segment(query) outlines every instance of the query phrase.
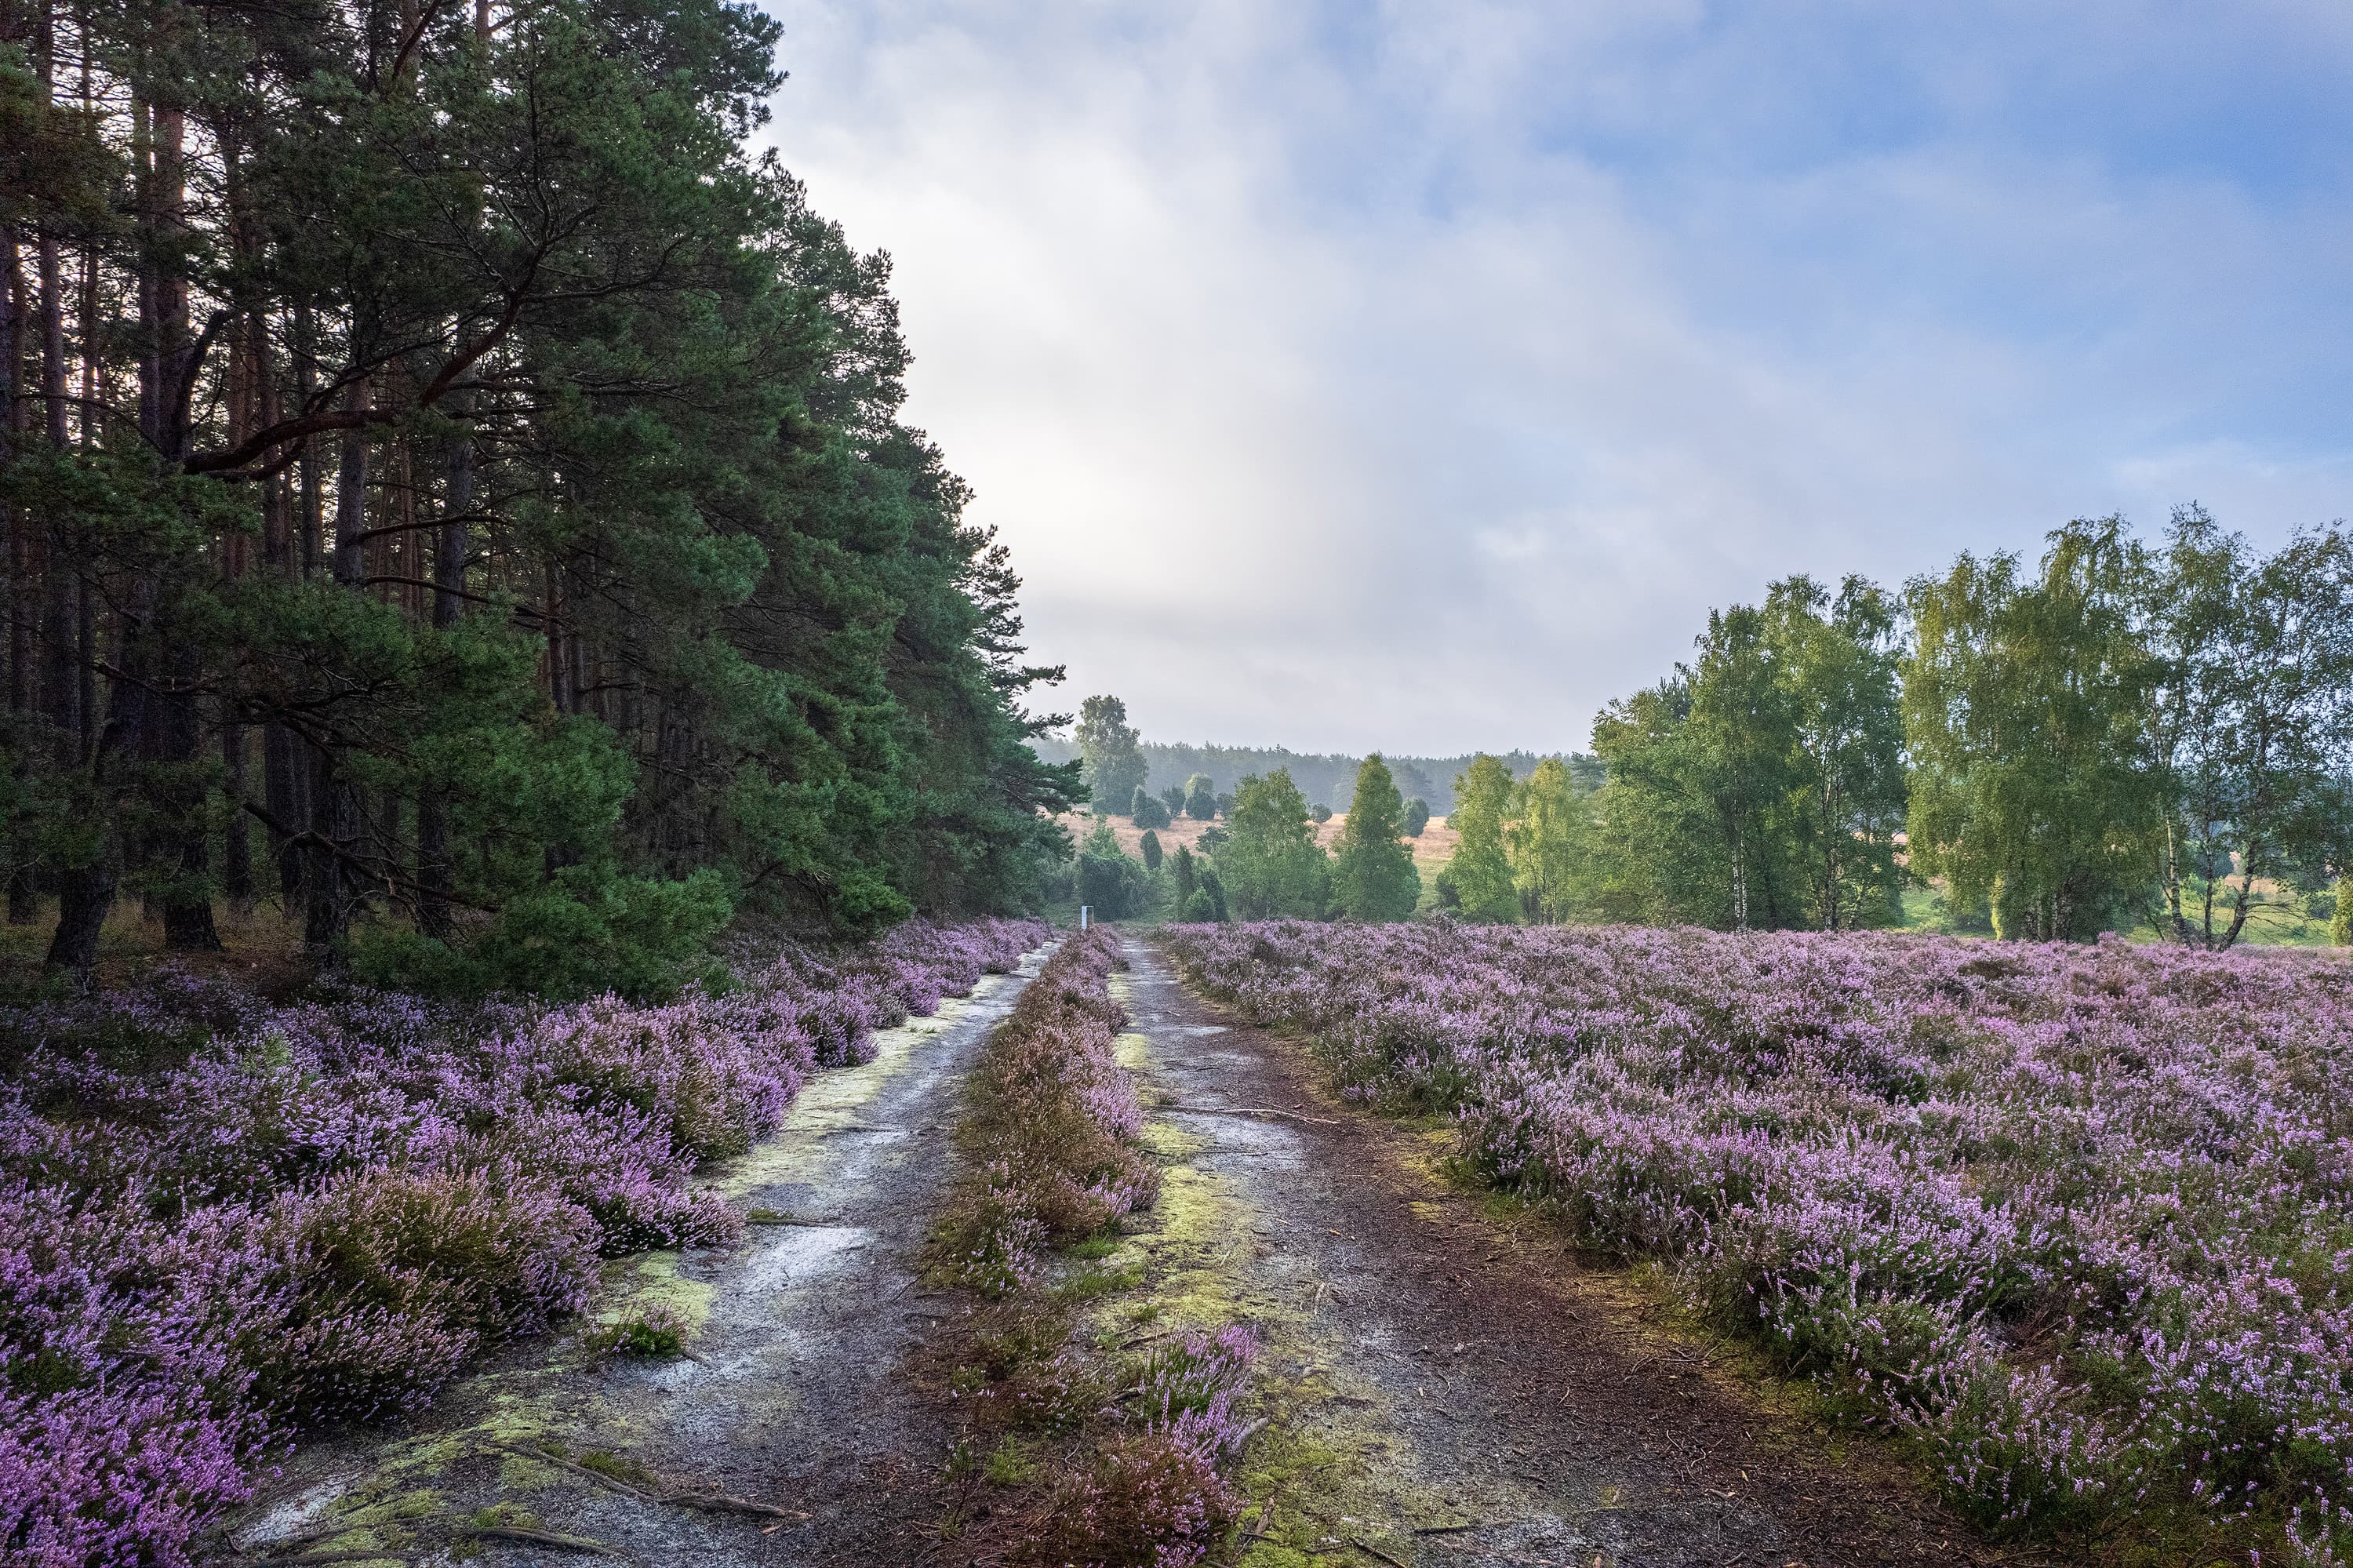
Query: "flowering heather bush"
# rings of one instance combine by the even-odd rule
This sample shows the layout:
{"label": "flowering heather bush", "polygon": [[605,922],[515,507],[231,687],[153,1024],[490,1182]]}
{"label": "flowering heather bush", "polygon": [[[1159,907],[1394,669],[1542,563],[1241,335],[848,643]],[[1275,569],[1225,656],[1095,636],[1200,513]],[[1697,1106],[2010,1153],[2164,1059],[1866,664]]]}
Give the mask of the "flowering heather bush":
{"label": "flowering heather bush", "polygon": [[1178,929],[1172,946],[1198,979],[1257,1018],[1309,1033],[1354,1097],[1453,1111],[1466,1155],[1485,1176],[1556,1206],[1588,1246],[1665,1265],[1697,1303],[1749,1330],[1857,1414],[1894,1425],[1926,1446],[1956,1495],[1995,1529],[2085,1527],[2124,1515],[2197,1518],[2253,1542],[2286,1531],[2296,1562],[2339,1562],[2353,1469],[2353,968],[2326,955],[1998,944],[1892,934],[1727,936],[1692,931],[1281,925]]}
{"label": "flowering heather bush", "polygon": [[276,1007],[224,984],[163,970],[133,991],[0,1012],[0,1561],[31,1565],[176,1564],[223,1509],[243,1499],[266,1447],[311,1425],[414,1411],[482,1349],[579,1309],[596,1277],[597,1255],[731,1240],[741,1216],[691,1179],[702,1160],[741,1151],[772,1130],[816,1067],[866,1059],[871,1033],[1015,963],[1048,935],[1041,923],[1002,921],[956,928],[914,924],[842,959],[794,950],[742,969],[732,991],[648,1007],[603,999],[573,1006],[436,1006],[410,997],[355,991]]}
{"label": "flowering heather bush", "polygon": [[1245,1386],[1257,1350],[1255,1339],[1247,1329],[1235,1323],[1213,1334],[1189,1333],[1175,1345],[1146,1356],[1128,1381],[1136,1392],[1135,1414],[1151,1427],[1173,1429],[1181,1423],[1193,1422],[1213,1454],[1222,1454],[1234,1446],[1240,1424],[1233,1418],[1231,1405]]}
{"label": "flowering heather bush", "polygon": [[1158,1172],[1135,1146],[1143,1118],[1133,1079],[1116,1062],[1113,1040],[1125,1015],[1107,994],[1106,977],[1124,963],[1108,928],[1066,938],[993,1033],[971,1079],[969,1109],[960,1123],[956,1139],[969,1169],[952,1202],[938,1248],[946,1270],[960,1282],[995,1296],[1035,1283],[1046,1247],[1096,1233],[1156,1197]]}
{"label": "flowering heather bush", "polygon": [[1130,1369],[1128,1426],[1108,1439],[1086,1467],[1063,1481],[1052,1497],[1045,1543],[1051,1560],[1101,1568],[1185,1568],[1201,1558],[1239,1514],[1241,1499],[1222,1471],[1240,1453],[1248,1432],[1231,1407],[1245,1389],[1257,1346],[1247,1329],[1230,1324],[1214,1335],[1196,1332]]}
{"label": "flowering heather bush", "polygon": [[974,1074],[957,1139],[967,1165],[935,1245],[946,1273],[994,1299],[977,1317],[967,1348],[976,1360],[955,1386],[970,1423],[1074,1436],[1078,1455],[1042,1499],[1022,1549],[1028,1559],[1075,1568],[1185,1568],[1199,1560],[1236,1518],[1240,1500],[1223,1473],[1249,1434],[1232,1409],[1245,1390],[1257,1344],[1244,1327],[1186,1335],[1178,1343],[1119,1367],[1072,1344],[1067,1305],[1043,1290],[1049,1248],[1096,1234],[1157,1197],[1158,1171],[1139,1150],[1144,1118],[1133,1077],[1117,1064],[1113,1041],[1126,1016],[1108,994],[1107,977],[1124,966],[1116,936],[1100,927],[1065,940],[994,1033]]}

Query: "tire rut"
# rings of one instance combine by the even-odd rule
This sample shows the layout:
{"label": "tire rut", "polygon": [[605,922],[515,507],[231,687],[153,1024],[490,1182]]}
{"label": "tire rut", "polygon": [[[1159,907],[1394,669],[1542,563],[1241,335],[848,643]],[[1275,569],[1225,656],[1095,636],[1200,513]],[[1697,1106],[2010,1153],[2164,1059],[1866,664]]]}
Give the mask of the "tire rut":
{"label": "tire rut", "polygon": [[1274,1495],[1240,1561],[1427,1564],[1767,1565],[1974,1564],[1997,1559],[1883,1452],[1795,1429],[1698,1343],[1646,1322],[1648,1305],[1624,1281],[1580,1267],[1551,1225],[1525,1215],[1503,1217],[1435,1176],[1436,1139],[1334,1101],[1299,1046],[1241,1025],[1188,991],[1156,948],[1131,940],[1124,999],[1139,1042],[1130,1054],[1185,1148],[1182,1165],[1215,1191],[1218,1244],[1192,1266],[1224,1272],[1227,1298],[1267,1324],[1269,1396],[1277,1410],[1277,1457],[1253,1472],[1253,1491]]}

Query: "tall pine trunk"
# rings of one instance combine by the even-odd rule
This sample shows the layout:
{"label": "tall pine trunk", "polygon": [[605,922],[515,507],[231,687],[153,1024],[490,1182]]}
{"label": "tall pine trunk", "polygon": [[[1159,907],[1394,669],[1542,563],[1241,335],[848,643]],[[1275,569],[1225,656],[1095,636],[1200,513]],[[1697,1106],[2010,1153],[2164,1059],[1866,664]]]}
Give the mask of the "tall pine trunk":
{"label": "tall pine trunk", "polygon": [[[321,958],[332,958],[348,929],[351,916],[364,885],[353,871],[364,829],[363,804],[356,786],[346,777],[334,752],[325,745],[311,746],[311,809],[307,879],[306,944]],[[364,424],[343,434],[338,476],[332,573],[335,582],[353,592],[361,591],[364,577],[364,536],[369,461],[369,434]],[[371,408],[371,386],[364,376],[352,385],[346,407],[356,414]]]}
{"label": "tall pine trunk", "polygon": [[[66,567],[73,557],[64,521],[53,517],[40,532],[44,553],[40,702],[59,772],[67,775],[79,761],[79,678],[74,667],[79,617]],[[99,934],[113,901],[121,845],[119,816],[104,811],[91,828],[97,837],[79,863],[58,870],[59,913],[47,962],[86,976],[95,963]],[[62,286],[56,238],[44,235],[37,247],[40,278],[41,384],[49,444],[62,451],[67,439]],[[52,99],[54,70],[50,19],[45,8],[42,23],[40,70],[45,100]],[[121,701],[118,693],[117,715],[137,715],[144,705]],[[102,767],[105,747],[90,766]]]}
{"label": "tall pine trunk", "polygon": [[[7,647],[11,749],[20,799],[31,778],[31,735],[35,718],[30,584],[30,545],[23,508],[11,504],[5,513],[8,551]],[[28,313],[16,233],[13,226],[0,224],[0,464],[5,464],[25,447],[29,412],[25,397],[24,347]],[[11,826],[7,885],[7,920],[10,925],[27,925],[37,917],[35,849],[28,821],[21,810]]]}
{"label": "tall pine trunk", "polygon": [[[449,450],[445,478],[442,517],[435,543],[433,624],[441,630],[454,626],[462,614],[466,558],[470,547],[469,518],[474,490],[474,444],[466,405],[459,400],[451,409],[460,419]],[[446,939],[452,932],[448,898],[454,881],[445,800],[439,790],[429,788],[420,792],[417,811],[418,873],[423,894],[418,906],[419,928],[427,936]]]}
{"label": "tall pine trunk", "polygon": [[[159,845],[168,876],[164,905],[166,947],[174,950],[217,950],[221,945],[215,924],[206,791],[197,768],[204,737],[198,694],[203,674],[201,652],[186,631],[167,628],[167,681],[157,705],[154,752],[164,769],[161,810],[167,842]],[[190,330],[187,280],[163,259],[174,251],[169,244],[157,247],[154,259],[159,387],[164,457],[174,463],[186,458],[192,438],[187,420],[196,355]],[[153,112],[153,185],[158,200],[158,225],[175,242],[185,224],[185,116],[177,106],[158,106]]]}
{"label": "tall pine trunk", "polygon": [[[302,855],[290,838],[308,811],[302,785],[302,759],[293,732],[275,718],[263,724],[261,739],[263,810],[267,812],[267,842],[276,875],[281,906],[290,915],[300,899]],[[278,473],[262,480],[263,571],[283,583],[297,580],[303,571],[285,474]],[[258,309],[251,319],[257,418],[265,427],[274,424],[280,416],[278,374],[269,347],[268,314]]]}
{"label": "tall pine trunk", "polygon": [[[222,892],[232,912],[240,919],[250,915],[256,897],[248,813],[248,734],[240,713],[241,694],[233,662],[221,698],[221,749],[227,793],[223,837]],[[231,319],[225,387],[230,441],[241,440],[259,428],[258,410],[259,387],[268,376],[255,313],[242,308]],[[237,151],[225,145],[222,157],[228,175],[230,221],[240,255],[249,254]],[[245,535],[232,533],[222,541],[223,582],[232,586],[247,572],[248,542]]]}

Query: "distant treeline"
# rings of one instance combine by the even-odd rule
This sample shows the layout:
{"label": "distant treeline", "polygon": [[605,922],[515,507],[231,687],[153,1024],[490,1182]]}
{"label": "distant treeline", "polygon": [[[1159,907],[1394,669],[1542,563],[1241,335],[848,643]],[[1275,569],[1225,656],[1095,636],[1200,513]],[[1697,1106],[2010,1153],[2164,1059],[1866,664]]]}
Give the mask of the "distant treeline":
{"label": "distant treeline", "polygon": [[[1358,802],[1401,789],[1446,814],[1457,847],[1427,901],[1472,921],[1610,922],[1836,930],[1905,923],[1906,888],[1936,887],[1948,925],[2036,940],[2077,939],[2136,927],[2190,946],[2229,948],[2260,907],[2285,896],[2353,944],[2353,542],[2341,524],[2299,534],[2267,556],[2193,505],[2178,510],[2161,541],[2136,539],[2118,517],[2074,522],[2052,533],[2042,560],[1968,555],[1894,593],[1852,575],[1833,588],[1799,575],[1770,584],[1762,603],[1712,609],[1689,662],[1596,716],[1593,758],[1386,758],[1387,767],[1284,751],[1142,745],[1116,697],[1089,697],[1079,715],[1083,779],[1098,812],[1166,822],[1176,810],[1231,822],[1219,840],[1202,833],[1230,909],[1248,917],[1399,917],[1385,881],[1387,811],[1347,822],[1360,896],[1340,896],[1345,876],[1318,853],[1308,817],[1350,784]],[[1080,871],[1109,853],[1091,838]]]}
{"label": "distant treeline", "polygon": [[[1258,747],[1139,741],[1137,747],[1147,766],[1146,789],[1156,794],[1171,785],[1183,785],[1196,774],[1208,776],[1220,792],[1231,792],[1241,779],[1284,769],[1309,804],[1339,811],[1352,796],[1363,758],[1345,754],[1301,754],[1282,747]],[[1383,758],[1404,799],[1425,800],[1434,815],[1444,816],[1453,810],[1454,783],[1478,753],[1440,758],[1383,754]],[[1515,779],[1525,780],[1546,756],[1559,756],[1573,774],[1599,782],[1600,768],[1598,759],[1572,754],[1542,754],[1515,750],[1494,754]],[[1042,760],[1056,764],[1081,761],[1081,747],[1074,738],[1048,735],[1032,743]]]}

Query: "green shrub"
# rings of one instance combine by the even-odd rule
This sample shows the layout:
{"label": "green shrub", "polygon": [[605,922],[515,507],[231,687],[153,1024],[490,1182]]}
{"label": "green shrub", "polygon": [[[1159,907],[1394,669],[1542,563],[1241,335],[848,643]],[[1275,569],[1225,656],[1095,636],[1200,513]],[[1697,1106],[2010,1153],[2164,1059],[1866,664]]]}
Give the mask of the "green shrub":
{"label": "green shrub", "polygon": [[348,948],[353,977],[369,986],[465,997],[502,991],[563,1001],[610,991],[635,999],[666,999],[692,980],[716,978],[709,944],[734,913],[734,901],[720,872],[705,867],[681,882],[620,876],[605,867],[577,865],[562,868],[544,885],[510,902],[496,918],[449,943],[397,926],[370,926],[355,931]]}
{"label": "green shrub", "polygon": [[1419,797],[1406,802],[1401,823],[1401,831],[1406,837],[1419,839],[1426,829],[1431,815],[1430,809],[1427,801]]}
{"label": "green shrub", "polygon": [[1078,854],[1074,873],[1074,886],[1079,903],[1091,906],[1095,918],[1112,920],[1129,918],[1142,913],[1149,900],[1149,884],[1145,867],[1120,849],[1108,824],[1102,824],[1090,835]]}
{"label": "green shrub", "polygon": [[655,1306],[599,1328],[584,1336],[583,1346],[600,1357],[616,1355],[643,1359],[674,1359],[684,1352],[685,1321],[670,1308]]}
{"label": "green shrub", "polygon": [[1208,919],[1222,923],[1230,918],[1228,898],[1220,878],[1214,867],[1203,866],[1200,871],[1200,894],[1208,900]]}
{"label": "green shrub", "polygon": [[1129,814],[1138,827],[1148,830],[1168,827],[1173,820],[1158,798],[1140,786],[1135,789],[1131,802]]}
{"label": "green shrub", "polygon": [[1140,848],[1143,863],[1147,872],[1156,872],[1164,862],[1162,846],[1155,832],[1147,829],[1141,837]]}

